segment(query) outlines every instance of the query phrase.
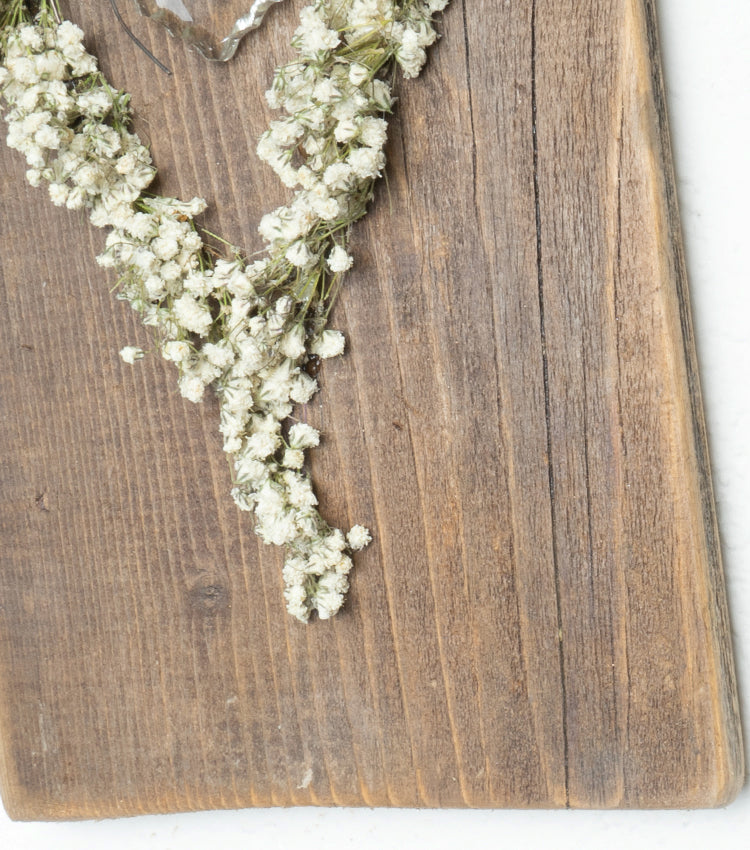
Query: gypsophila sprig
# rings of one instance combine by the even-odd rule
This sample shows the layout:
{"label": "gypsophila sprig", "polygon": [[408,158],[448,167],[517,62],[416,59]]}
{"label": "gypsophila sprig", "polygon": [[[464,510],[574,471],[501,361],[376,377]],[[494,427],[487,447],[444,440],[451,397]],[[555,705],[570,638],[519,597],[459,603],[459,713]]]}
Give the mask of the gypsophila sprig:
{"label": "gypsophila sprig", "polygon": [[[436,35],[432,20],[449,0],[319,0],[302,9],[292,43],[297,58],[276,71],[266,98],[272,109],[283,111],[259,140],[257,153],[294,193],[289,203],[264,216],[258,227],[267,247],[263,258],[247,263],[236,250],[220,260],[207,250],[194,220],[207,206],[201,198],[186,202],[147,194],[156,173],[148,150],[130,130],[129,97],[109,85],[83,44],[82,30],[62,17],[56,0],[0,0],[0,88],[7,107],[8,145],[25,156],[31,186],[46,185],[54,205],[87,210],[94,225],[110,229],[99,263],[119,274],[118,297],[128,301],[153,331],[162,356],[177,366],[179,390],[186,399],[199,403],[210,386],[220,401],[220,429],[234,468],[233,498],[241,510],[254,512],[256,533],[266,543],[286,547],[285,596],[289,612],[305,623],[314,611],[324,620],[339,611],[349,584],[353,553],[371,543],[370,531],[357,524],[346,535],[323,520],[305,465],[305,451],[320,444],[319,432],[303,422],[291,422],[294,406],[307,404],[319,385],[305,368],[311,358],[333,358],[344,352],[344,336],[325,327],[342,276],[354,262],[347,246],[351,225],[365,214],[375,181],[385,169],[386,118],[393,104],[390,80],[396,64],[407,79],[418,75]],[[124,362],[134,364],[145,355],[140,347],[126,346],[119,351]]]}

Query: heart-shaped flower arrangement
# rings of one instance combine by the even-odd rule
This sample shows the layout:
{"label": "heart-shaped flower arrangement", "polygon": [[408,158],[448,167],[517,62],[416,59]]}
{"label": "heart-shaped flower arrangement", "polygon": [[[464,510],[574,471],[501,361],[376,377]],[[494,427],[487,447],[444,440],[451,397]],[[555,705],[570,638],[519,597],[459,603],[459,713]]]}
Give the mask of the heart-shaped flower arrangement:
{"label": "heart-shaped flower arrangement", "polygon": [[[210,386],[220,400],[220,430],[234,470],[232,495],[239,508],[255,514],[255,531],[264,542],[285,547],[287,556],[283,571],[288,612],[306,623],[314,611],[322,620],[334,615],[343,603],[354,553],[370,543],[370,531],[357,524],[346,534],[328,524],[320,513],[305,462],[305,451],[319,443],[317,430],[293,417],[294,404],[305,405],[318,388],[315,373],[319,360],[343,353],[344,336],[325,326],[342,277],[354,262],[347,245],[352,224],[366,213],[375,181],[384,169],[387,119],[393,103],[390,83],[397,65],[406,79],[417,76],[436,37],[432,19],[449,0],[314,0],[303,8],[291,42],[297,58],[277,69],[265,98],[281,115],[260,138],[257,153],[292,191],[291,201],[262,217],[258,228],[267,248],[253,263],[221,239],[209,249],[195,219],[207,203],[155,196],[148,191],[156,173],[148,150],[130,130],[129,96],[109,85],[85,47],[81,28],[63,19],[57,0],[0,0],[0,87],[8,129],[7,143],[26,157],[28,181],[35,186],[46,184],[53,204],[88,211],[93,224],[109,229],[100,264],[119,272],[119,296],[137,310],[154,334],[154,347],[177,366],[180,393],[196,403]],[[275,0],[257,0],[247,12],[247,0],[136,0],[180,34],[211,58],[229,58],[240,38]],[[120,354],[130,364],[144,357],[141,348],[127,345]],[[196,23],[189,8],[204,10]]]}

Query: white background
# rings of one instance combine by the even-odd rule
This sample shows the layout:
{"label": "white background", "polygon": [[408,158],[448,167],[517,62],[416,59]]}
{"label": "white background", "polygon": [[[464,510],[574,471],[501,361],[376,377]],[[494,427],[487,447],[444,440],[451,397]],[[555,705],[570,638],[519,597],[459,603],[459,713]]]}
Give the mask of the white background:
{"label": "white background", "polygon": [[[674,149],[700,361],[741,691],[747,692],[750,680],[750,452],[747,447],[750,401],[746,371],[750,360],[750,288],[748,284],[748,237],[750,186],[747,151],[750,132],[750,2],[746,0],[658,0]],[[723,810],[687,812],[513,812],[314,809],[254,810],[143,817],[112,821],[54,824],[13,824],[0,809],[0,846],[5,850],[84,850],[101,846],[111,850],[198,850],[212,845],[219,850],[238,848],[340,848],[427,847],[433,850],[505,846],[514,850],[617,848],[701,850],[714,846],[727,850],[750,847],[750,790],[745,789],[735,803]],[[746,699],[742,712],[750,736]]]}

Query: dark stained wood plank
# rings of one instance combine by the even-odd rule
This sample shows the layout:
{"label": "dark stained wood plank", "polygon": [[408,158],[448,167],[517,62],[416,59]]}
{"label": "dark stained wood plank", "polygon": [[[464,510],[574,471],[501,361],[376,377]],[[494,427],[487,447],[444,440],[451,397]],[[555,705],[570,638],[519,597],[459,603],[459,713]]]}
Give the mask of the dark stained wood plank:
{"label": "dark stained wood plank", "polygon": [[[333,621],[301,626],[283,611],[280,552],[260,545],[232,502],[213,400],[194,407],[178,397],[172,368],[155,356],[129,368],[116,355],[126,342],[148,345],[148,334],[108,290],[111,282],[93,260],[104,240],[82,217],[52,208],[42,193],[25,187],[20,158],[0,148],[0,306],[4,315],[0,412],[5,440],[0,470],[0,783],[6,808],[16,818],[76,818],[238,806],[307,805],[542,807],[693,807],[725,804],[744,777],[736,692],[651,0],[519,0],[503,3],[453,1],[423,78],[402,87],[390,133],[388,177],[353,242],[357,261],[335,311],[334,324],[347,332],[349,353],[321,370],[322,389],[303,414],[326,436],[312,463],[325,514],[336,524],[366,523],[376,539],[358,558],[347,608]],[[205,226],[254,251],[259,215],[285,200],[284,189],[254,155],[254,141],[270,118],[262,97],[274,67],[285,60],[300,3],[283,5],[229,66],[210,65],[130,14],[135,29],[176,72],[162,77],[116,27],[107,4],[70,0],[69,14],[84,27],[110,81],[132,92],[139,132],[151,142],[164,193],[210,199]]]}

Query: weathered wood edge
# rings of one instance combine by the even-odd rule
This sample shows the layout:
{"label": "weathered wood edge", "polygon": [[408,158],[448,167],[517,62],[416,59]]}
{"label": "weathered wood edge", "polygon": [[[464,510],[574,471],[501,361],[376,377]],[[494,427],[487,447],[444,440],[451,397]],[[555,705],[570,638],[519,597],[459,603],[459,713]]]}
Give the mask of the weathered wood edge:
{"label": "weathered wood edge", "polygon": [[714,641],[713,652],[716,658],[727,761],[725,768],[725,783],[717,788],[715,799],[706,803],[718,807],[728,804],[737,796],[745,782],[745,763],[738,691],[731,637],[731,626],[711,470],[708,436],[700,382],[700,374],[692,316],[689,284],[680,215],[658,26],[657,0],[643,0],[643,10],[658,140],[657,156],[663,183],[662,188],[670,242],[674,281],[678,302],[683,355],[685,364],[699,494],[706,545],[707,582],[712,609],[709,613]]}

